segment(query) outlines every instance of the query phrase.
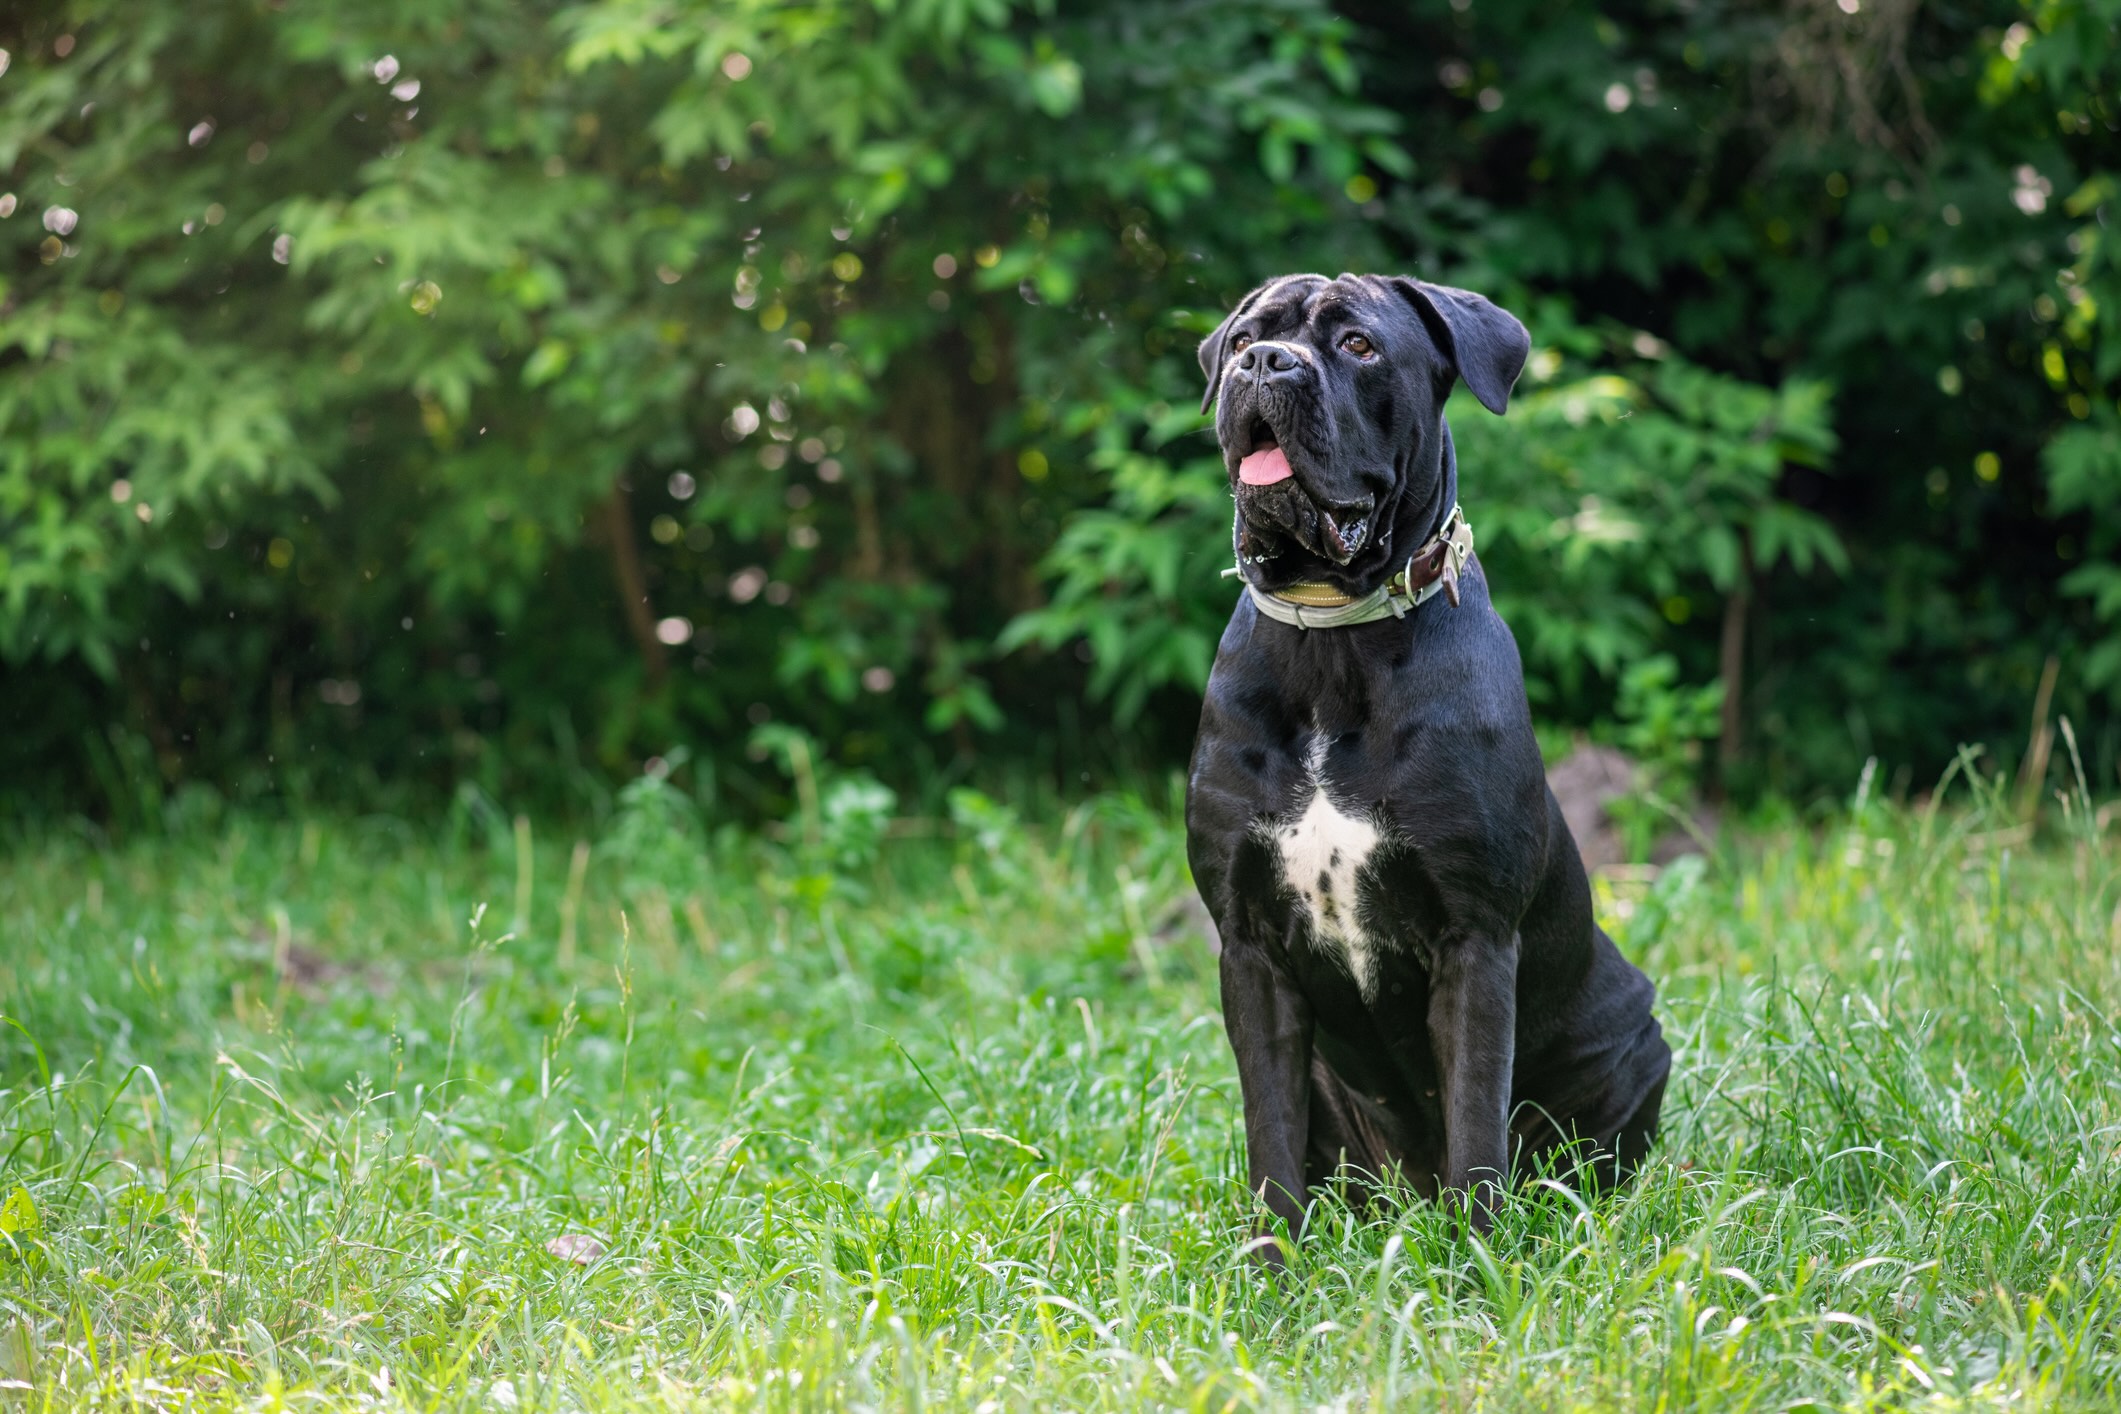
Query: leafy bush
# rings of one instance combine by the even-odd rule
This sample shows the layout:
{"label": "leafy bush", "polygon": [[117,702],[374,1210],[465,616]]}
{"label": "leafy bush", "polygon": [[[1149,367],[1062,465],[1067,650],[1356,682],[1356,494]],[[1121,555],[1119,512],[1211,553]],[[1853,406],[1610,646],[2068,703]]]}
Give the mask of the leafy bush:
{"label": "leafy bush", "polygon": [[1880,751],[1932,773],[1961,741],[2017,734],[2048,655],[2101,777],[2121,754],[2115,387],[2121,368],[2113,0],[2033,0],[2015,18],[1885,4],[1561,9],[1514,0],[1337,9],[1316,1],[877,5],[352,3],[145,13],[104,0],[41,0],[0,22],[0,779],[11,794],[145,828],[185,784],[243,797],[456,790],[599,812],[650,753],[688,743],[718,811],[776,817],[783,785],[742,749],[761,719],[801,728],[832,761],[936,801],[978,763],[1066,782],[1176,755],[1222,607],[1223,503],[1195,417],[1191,343],[1246,286],[1285,268],[1408,270],[1489,290],[1532,320],[1542,358],[1508,421],[1461,416],[1472,518],[1551,722],[1606,722],[1628,663],[1668,653],[1688,686],[1729,678],[1722,767],[1738,783],[1806,790]]}

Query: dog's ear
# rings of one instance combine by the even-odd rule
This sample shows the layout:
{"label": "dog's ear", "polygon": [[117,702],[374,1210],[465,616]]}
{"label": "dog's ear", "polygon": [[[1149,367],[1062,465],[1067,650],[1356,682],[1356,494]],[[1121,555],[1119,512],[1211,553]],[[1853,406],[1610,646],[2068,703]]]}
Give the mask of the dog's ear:
{"label": "dog's ear", "polygon": [[1485,408],[1499,416],[1505,411],[1511,390],[1529,355],[1529,334],[1520,321],[1477,293],[1400,276],[1389,281],[1421,318],[1463,382]]}
{"label": "dog's ear", "polygon": [[1233,310],[1199,345],[1197,356],[1206,380],[1200,411],[1205,415],[1213,405],[1219,392],[1220,373],[1230,329],[1238,316]]}
{"label": "dog's ear", "polygon": [[1197,356],[1206,380],[1200,411],[1205,415],[1213,405],[1219,393],[1220,375],[1231,330],[1251,301],[1249,296],[1199,344]]}
{"label": "dog's ear", "polygon": [[1214,405],[1219,392],[1220,376],[1226,355],[1228,341],[1234,325],[1250,311],[1276,282],[1270,282],[1252,290],[1199,346],[1198,359],[1206,380],[1200,411],[1204,414]]}

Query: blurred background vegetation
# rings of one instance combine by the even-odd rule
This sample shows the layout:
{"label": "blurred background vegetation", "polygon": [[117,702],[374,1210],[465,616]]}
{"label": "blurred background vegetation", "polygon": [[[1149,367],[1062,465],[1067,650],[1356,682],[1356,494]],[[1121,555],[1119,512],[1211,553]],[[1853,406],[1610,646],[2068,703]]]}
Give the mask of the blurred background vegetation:
{"label": "blurred background vegetation", "polygon": [[1405,271],[1486,291],[1532,326],[1537,350],[1507,419],[1458,416],[1468,508],[1545,726],[1621,744],[1672,779],[1743,800],[1845,791],[1873,755],[1884,787],[1933,782],[1963,741],[2025,751],[2029,716],[2071,715],[2096,784],[2121,760],[2121,243],[2121,2],[1914,4],[1912,0],[1423,1],[593,0],[224,0],[193,6],[19,0],[0,23],[0,803],[137,828],[275,797],[369,806],[447,796],[602,815],[647,760],[721,820],[800,811],[819,849],[964,782],[1066,795],[1182,762],[1215,636],[1230,604],[1227,494],[1198,403],[1194,343],[1250,284],[1288,269]]}

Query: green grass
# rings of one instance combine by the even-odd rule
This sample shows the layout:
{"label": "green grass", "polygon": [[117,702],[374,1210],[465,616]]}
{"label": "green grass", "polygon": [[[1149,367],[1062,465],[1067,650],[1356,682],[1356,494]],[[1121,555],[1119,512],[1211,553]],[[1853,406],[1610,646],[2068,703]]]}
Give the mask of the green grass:
{"label": "green grass", "polygon": [[1678,1060],[1657,1158],[1629,1191],[1589,1206],[1556,1189],[1515,1198],[1482,1244],[1427,1205],[1369,1218],[1327,1205],[1291,1279],[1279,1290],[1248,1265],[1238,1103],[1205,948],[1181,915],[1183,842],[1165,810],[1105,800],[1034,831],[970,808],[954,832],[886,842],[873,863],[858,832],[691,846],[637,795],[574,877],[574,841],[360,820],[246,821],[109,851],[60,835],[18,844],[0,875],[0,1197],[22,1189],[0,1223],[0,1408],[275,1407],[597,1409],[631,1406],[1118,1408],[2112,1407],[2121,1370],[2120,852],[2082,819],[2033,846],[1991,800],[1931,820],[1872,809],[1600,894],[1623,949],[1655,975]]}

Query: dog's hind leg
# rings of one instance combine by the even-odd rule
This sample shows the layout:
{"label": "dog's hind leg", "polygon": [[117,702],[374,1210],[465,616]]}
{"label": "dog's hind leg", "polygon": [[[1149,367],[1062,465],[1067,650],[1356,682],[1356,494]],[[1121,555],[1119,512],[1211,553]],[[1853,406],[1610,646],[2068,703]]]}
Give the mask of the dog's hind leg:
{"label": "dog's hind leg", "polygon": [[1551,1177],[1592,1192],[1608,1192],[1627,1183],[1648,1155],[1658,1135],[1662,1103],[1669,1077],[1667,1073],[1658,1075],[1625,1120],[1615,1123],[1609,1118],[1557,1123],[1544,1109],[1532,1104],[1521,1105],[1512,1117],[1513,1181],[1520,1184],[1542,1177]]}
{"label": "dog's hind leg", "polygon": [[1662,1101],[1669,1078],[1668,1074],[1659,1078],[1631,1118],[1625,1122],[1615,1137],[1611,1165],[1601,1165],[1600,1176],[1616,1186],[1628,1182],[1654,1144],[1659,1128]]}

